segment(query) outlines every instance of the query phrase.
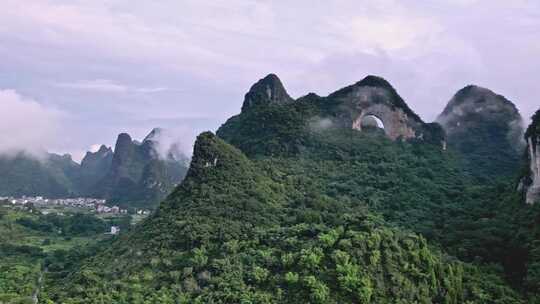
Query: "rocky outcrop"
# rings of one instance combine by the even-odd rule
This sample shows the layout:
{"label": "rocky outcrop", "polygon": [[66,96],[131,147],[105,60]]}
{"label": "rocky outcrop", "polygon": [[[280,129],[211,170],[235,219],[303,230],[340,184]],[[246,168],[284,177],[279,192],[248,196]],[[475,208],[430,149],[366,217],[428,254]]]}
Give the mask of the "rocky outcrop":
{"label": "rocky outcrop", "polygon": [[338,117],[337,121],[341,126],[360,130],[365,123],[365,119],[372,119],[375,117],[382,121],[385,133],[391,140],[401,139],[405,140],[410,139],[422,139],[426,131],[425,124],[418,115],[413,112],[390,84],[382,78],[375,76],[369,76],[351,86],[342,89],[328,96],[327,98],[340,105],[336,115]]}
{"label": "rocky outcrop", "polygon": [[533,204],[540,200],[540,109],[532,116],[532,122],[525,132],[525,139],[527,143],[527,147],[526,160],[527,164],[525,173],[520,182],[518,189],[524,193],[525,202],[528,204]]}
{"label": "rocky outcrop", "polygon": [[540,139],[538,136],[534,138],[530,137],[526,140],[528,145],[527,150],[529,162],[529,181],[525,188],[525,197],[526,203],[530,204],[534,203],[540,199],[540,153],[539,155],[540,147]]}
{"label": "rocky outcrop", "polygon": [[156,128],[151,131],[141,143],[133,140],[129,134],[125,133],[120,134],[117,139],[109,170],[94,188],[93,195],[106,198],[119,203],[125,203],[130,202],[140,204],[145,202],[151,205],[160,201],[182,180],[187,170],[187,157],[179,151],[177,145],[167,142],[163,136],[166,132],[162,129]]}
{"label": "rocky outcrop", "polygon": [[279,155],[300,153],[304,148],[303,140],[315,133],[330,129],[353,129],[372,132],[373,120],[380,121],[380,126],[375,133],[385,135],[392,140],[412,140],[437,145],[445,149],[445,132],[438,123],[426,123],[412,111],[389,83],[381,77],[369,76],[350,86],[341,89],[325,97],[310,93],[295,100],[289,97],[276,75],[269,75],[252,86],[246,97],[241,113],[228,119],[217,131],[217,135],[239,148],[248,155],[263,154]]}
{"label": "rocky outcrop", "polygon": [[113,150],[109,147],[104,146],[106,145],[101,145],[98,151],[94,152],[87,152],[85,156],[81,162],[81,192],[84,194],[90,193],[94,187],[107,173],[110,169],[112,163],[113,155]]}
{"label": "rocky outcrop", "polygon": [[515,105],[503,96],[495,93],[491,90],[473,85],[469,85],[458,91],[449,102],[437,119],[446,131],[448,144],[451,148],[460,153],[463,157],[465,169],[478,178],[489,179],[496,176],[514,175],[520,164],[521,153],[524,148],[522,118]]}
{"label": "rocky outcrop", "polygon": [[285,104],[292,103],[294,100],[289,95],[285,89],[279,78],[274,74],[270,74],[265,77],[253,85],[245,96],[242,108],[242,111],[244,111],[251,107],[258,105],[269,104]]}
{"label": "rocky outcrop", "polygon": [[489,123],[497,121],[501,121],[507,125],[508,133],[505,139],[514,139],[520,142],[523,131],[523,121],[521,116],[515,105],[503,96],[495,93],[488,89],[473,85],[469,85],[458,91],[448,103],[442,113],[438,116],[437,120],[445,129],[448,135],[458,134],[480,124]]}

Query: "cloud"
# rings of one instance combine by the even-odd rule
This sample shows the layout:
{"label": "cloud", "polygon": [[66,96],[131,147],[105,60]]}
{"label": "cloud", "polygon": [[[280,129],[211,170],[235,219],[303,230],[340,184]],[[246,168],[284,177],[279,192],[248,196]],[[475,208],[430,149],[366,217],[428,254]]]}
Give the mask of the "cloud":
{"label": "cloud", "polygon": [[74,82],[66,82],[54,83],[53,85],[57,87],[64,88],[82,90],[94,91],[108,93],[141,93],[146,94],[163,92],[171,89],[163,87],[135,87],[117,83],[111,80],[103,79],[97,79],[95,80],[85,80]]}
{"label": "cloud", "polygon": [[177,127],[178,128],[156,129],[148,136],[145,139],[154,141],[156,145],[154,146],[159,158],[164,159],[171,157],[179,161],[187,161],[187,157],[192,154],[192,140],[194,136],[190,130],[185,128]]}
{"label": "cloud", "polygon": [[333,127],[334,123],[330,119],[326,118],[316,117],[311,117],[310,121],[308,126],[311,131],[315,132],[319,132]]}
{"label": "cloud", "polygon": [[48,147],[55,142],[59,124],[58,124],[62,114],[58,111],[47,108],[32,99],[26,98],[20,95],[14,90],[0,90],[0,153],[5,154],[11,154],[23,151],[27,152],[38,157]]}
{"label": "cloud", "polygon": [[[239,112],[245,91],[258,79],[269,73],[277,73],[295,98],[312,91],[323,95],[355,82],[370,74],[380,75],[389,80],[414,111],[427,121],[433,120],[456,91],[470,83],[486,87],[513,100],[526,118],[538,108],[537,98],[540,94],[536,76],[539,66],[540,1],[519,1],[441,0],[435,4],[428,0],[338,0],[334,2],[299,0],[294,2],[281,0],[271,1],[220,0],[213,1],[177,0],[148,1],[138,0],[3,0],[0,12],[0,57],[11,59],[0,61],[0,87],[11,88],[68,113],[71,120],[63,138],[68,138],[59,149],[82,150],[94,143],[109,142],[121,131],[140,134],[162,124],[153,118],[172,116],[185,117],[203,113],[208,119],[197,121],[197,129],[214,130],[228,117]],[[181,124],[193,127],[190,120]],[[141,126],[140,121],[149,121],[147,125]]]}

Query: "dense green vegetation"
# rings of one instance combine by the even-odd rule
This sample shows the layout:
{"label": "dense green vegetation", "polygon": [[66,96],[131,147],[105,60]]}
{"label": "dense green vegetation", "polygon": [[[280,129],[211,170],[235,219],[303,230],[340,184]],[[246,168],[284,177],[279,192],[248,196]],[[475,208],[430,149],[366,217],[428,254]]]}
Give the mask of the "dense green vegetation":
{"label": "dense green vegetation", "polygon": [[[478,243],[452,244],[463,233],[472,232],[478,227],[461,227],[465,223],[477,223],[489,210],[471,219],[463,214],[460,221],[451,219],[469,207],[458,207],[474,199],[456,166],[453,154],[442,152],[439,147],[420,143],[394,143],[379,135],[339,129],[304,133],[301,150],[276,149],[274,144],[265,151],[264,141],[259,142],[250,160],[239,151],[209,134],[202,134],[196,144],[193,161],[187,179],[161,206],[157,214],[96,256],[86,260],[80,271],[56,282],[49,289],[49,298],[67,303],[145,303],[160,302],[211,303],[385,303],[389,301],[401,303],[522,303],[521,295],[504,282],[503,269],[489,266],[491,250]],[[485,261],[473,261],[477,254],[474,250],[483,251]],[[442,252],[447,247],[452,254],[462,257],[463,262]],[[424,238],[413,231],[425,234],[433,245],[429,245]],[[477,239],[489,243],[482,234]],[[294,132],[294,128],[287,128],[282,132]]]}
{"label": "dense green vegetation", "polygon": [[42,155],[43,159],[38,159],[34,156],[28,155],[24,153],[20,153],[13,155],[0,155],[0,196],[9,195],[19,196],[26,195],[40,195],[50,197],[64,197],[70,195],[76,191],[74,183],[76,169],[78,165],[72,161],[70,157],[66,157],[53,154]]}
{"label": "dense green vegetation", "polygon": [[[216,135],[204,133],[197,138],[191,165],[186,178],[160,206],[156,213],[113,241],[51,252],[41,245],[35,253],[32,248],[18,247],[9,250],[31,252],[47,269],[44,288],[39,297],[41,303],[503,303],[540,303],[540,225],[540,206],[524,206],[515,186],[517,178],[481,167],[467,167],[466,152],[475,157],[482,146],[467,152],[454,146],[445,152],[440,145],[442,131],[437,124],[425,124],[426,135],[422,140],[391,141],[378,129],[359,131],[341,128],[332,119],[340,106],[331,99],[310,94],[290,104],[254,104],[222,126]],[[11,219],[19,228],[34,233],[49,233],[58,229],[77,235],[76,223],[45,216],[33,216],[29,219]],[[472,130],[472,137],[484,141],[499,133],[498,127],[490,125],[487,132]],[[81,218],[82,230],[91,232],[100,222]],[[518,174],[519,165],[508,166]],[[495,156],[493,162],[504,161]]]}
{"label": "dense green vegetation", "polygon": [[451,135],[448,140],[452,148],[461,152],[463,159],[463,168],[472,175],[478,178],[488,180],[495,177],[507,177],[517,172],[516,170],[520,165],[522,155],[521,152],[524,147],[514,143],[515,137],[510,142],[507,138],[511,132],[506,121],[495,118],[489,121],[484,121],[480,116],[470,115],[466,118],[469,122],[465,132],[457,132]]}
{"label": "dense green vegetation", "polygon": [[79,214],[62,216],[56,215],[41,216],[31,212],[0,205],[0,303],[32,303],[32,295],[38,294],[39,279],[44,269],[50,268],[57,272],[62,263],[77,263],[75,252],[91,252],[89,245],[106,238],[102,235],[105,230],[103,221],[93,216]]}
{"label": "dense green vegetation", "polygon": [[474,177],[485,183],[495,178],[507,178],[516,173],[522,159],[522,152],[524,148],[522,118],[514,104],[503,96],[481,87],[470,85],[458,91],[450,101],[437,120],[446,128],[448,145],[460,154],[463,169]]}
{"label": "dense green vegetation", "polygon": [[89,235],[106,232],[108,227],[106,222],[94,216],[86,214],[79,213],[69,217],[62,216],[55,214],[49,214],[40,216],[36,219],[25,217],[21,218],[16,221],[19,224],[28,228],[44,232],[57,232],[57,234],[74,236],[85,235]]}

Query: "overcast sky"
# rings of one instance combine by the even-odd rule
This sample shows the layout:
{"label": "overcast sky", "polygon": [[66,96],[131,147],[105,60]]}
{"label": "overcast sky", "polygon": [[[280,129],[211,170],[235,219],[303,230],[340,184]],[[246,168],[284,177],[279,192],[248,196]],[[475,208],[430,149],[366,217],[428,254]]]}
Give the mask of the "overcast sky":
{"label": "overcast sky", "polygon": [[186,139],[186,149],[190,149],[192,139],[200,130],[214,130],[229,117],[239,112],[244,94],[252,84],[269,73],[276,73],[294,98],[312,92],[324,95],[357,81],[371,73],[388,79],[413,110],[426,121],[433,121],[454,93],[467,84],[475,84],[489,88],[513,101],[527,119],[540,105],[540,1],[458,0],[423,1],[364,0],[338,1],[244,1],[238,0],[208,1],[156,0],[0,0],[0,151],[14,149],[19,146],[72,153],[77,160],[90,148],[102,143],[113,145],[119,132],[127,132],[139,140],[155,126],[173,128]]}

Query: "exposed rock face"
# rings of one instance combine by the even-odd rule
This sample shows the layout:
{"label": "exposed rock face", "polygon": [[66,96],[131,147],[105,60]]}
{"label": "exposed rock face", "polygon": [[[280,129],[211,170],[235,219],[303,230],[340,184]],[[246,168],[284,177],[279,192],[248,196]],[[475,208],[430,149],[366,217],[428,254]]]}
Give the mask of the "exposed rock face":
{"label": "exposed rock face", "polygon": [[522,118],[514,104],[503,96],[497,94],[487,89],[476,86],[470,85],[457,92],[449,102],[442,113],[438,116],[437,120],[445,129],[449,146],[461,153],[464,157],[466,167],[475,177],[490,178],[494,176],[514,174],[518,168],[524,143],[523,138]]}
{"label": "exposed rock face", "polygon": [[94,152],[87,152],[85,156],[81,162],[81,192],[84,194],[89,193],[94,186],[104,177],[110,169],[112,162],[113,156],[113,152],[111,148],[104,145],[102,145],[98,151]]}
{"label": "exposed rock face", "polygon": [[169,145],[165,154],[160,140],[165,132],[161,129],[155,129],[140,143],[134,140],[125,132],[119,135],[116,143],[109,170],[103,178],[96,185],[93,194],[97,196],[106,198],[120,203],[125,202],[137,202],[156,203],[164,198],[183,178],[187,170],[186,157],[178,150],[177,146]]}
{"label": "exposed rock face", "polygon": [[522,118],[514,104],[503,96],[499,95],[488,89],[472,85],[470,85],[460,90],[459,90],[449,102],[443,111],[438,117],[437,120],[445,129],[449,136],[465,131],[475,125],[497,120],[501,120],[508,125],[508,130],[510,133],[506,137],[520,140],[523,133],[523,122]]}
{"label": "exposed rock face", "polygon": [[[374,76],[368,76],[355,84],[344,88],[323,98],[311,93],[299,99],[298,101],[324,99],[340,108],[335,111],[333,120],[341,127],[350,128],[361,130],[364,118],[368,116],[374,116],[382,121],[386,135],[393,140],[400,139],[405,140],[415,138],[422,139],[427,131],[424,123],[417,114],[412,111],[389,83],[382,78]],[[274,74],[270,74],[253,85],[245,97],[242,112],[256,105],[275,104],[286,105],[295,102],[287,93],[278,77]]]}
{"label": "exposed rock face", "polygon": [[358,130],[362,130],[363,121],[365,117],[375,116],[382,121],[386,135],[393,140],[401,138],[405,140],[415,138],[423,139],[424,134],[424,123],[406,104],[391,85],[385,80],[379,77],[373,76],[368,76],[361,81],[351,86],[341,89],[327,97],[342,105],[338,113],[338,122],[344,127],[351,127]]}
{"label": "exposed rock face", "polygon": [[250,107],[263,104],[268,104],[272,103],[279,104],[284,104],[291,103],[294,101],[288,94],[280,80],[275,74],[270,74],[265,77],[253,85],[245,96],[244,101],[242,108],[242,111]]}
{"label": "exposed rock face", "polygon": [[540,147],[540,138],[536,137],[535,139],[531,138],[527,138],[528,148],[529,161],[530,179],[530,183],[526,187],[526,203],[530,204],[534,203],[540,199],[540,153],[539,155]]}
{"label": "exposed rock face", "polygon": [[526,203],[533,204],[540,200],[540,110],[533,115],[531,124],[527,129],[525,135],[525,139],[527,143],[527,157],[526,161],[528,162],[528,172],[523,176],[518,189],[519,190],[523,191]]}
{"label": "exposed rock face", "polygon": [[[438,123],[425,123],[414,113],[386,80],[375,76],[369,76],[357,83],[339,90],[325,97],[310,93],[293,101],[287,94],[281,83],[275,75],[270,75],[255,84],[246,95],[242,112],[231,118],[218,129],[217,135],[239,148],[248,155],[263,154],[293,154],[301,152],[304,148],[302,141],[314,133],[330,129],[351,129],[362,130],[363,126],[372,131],[369,121],[376,118],[382,122],[382,128],[377,130],[393,140],[416,140],[445,147],[445,132]],[[246,138],[254,139],[256,133],[258,145],[249,144]]]}

